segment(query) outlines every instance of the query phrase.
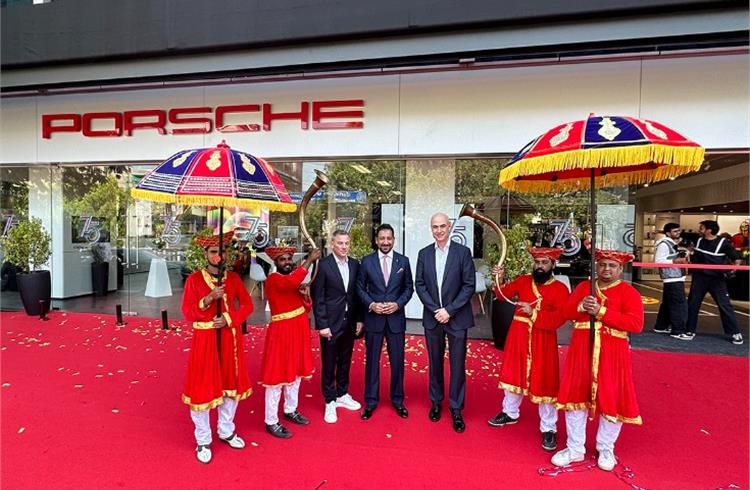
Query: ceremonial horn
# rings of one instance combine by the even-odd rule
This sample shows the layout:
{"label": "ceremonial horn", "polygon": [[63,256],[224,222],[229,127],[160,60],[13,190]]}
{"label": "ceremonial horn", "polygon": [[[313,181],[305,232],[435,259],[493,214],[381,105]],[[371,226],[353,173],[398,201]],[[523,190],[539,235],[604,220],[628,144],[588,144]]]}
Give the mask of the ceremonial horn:
{"label": "ceremonial horn", "polygon": [[[498,267],[502,267],[506,257],[507,251],[507,245],[505,237],[499,225],[489,218],[478,211],[470,204],[466,203],[463,206],[459,214],[459,218],[464,217],[470,217],[475,220],[485,223],[495,231],[499,237],[500,241],[501,256],[497,264]],[[498,289],[500,289],[499,278],[495,275],[495,283]]]}
{"label": "ceremonial horn", "polygon": [[[313,196],[322,188],[328,184],[328,178],[326,174],[319,170],[315,170],[316,176],[315,180],[310,186],[303,197],[299,207],[299,220],[301,231],[306,240],[309,242],[313,249],[317,249],[318,247],[308,232],[305,222],[305,210]],[[311,278],[311,282],[315,279],[318,269],[314,264]]]}

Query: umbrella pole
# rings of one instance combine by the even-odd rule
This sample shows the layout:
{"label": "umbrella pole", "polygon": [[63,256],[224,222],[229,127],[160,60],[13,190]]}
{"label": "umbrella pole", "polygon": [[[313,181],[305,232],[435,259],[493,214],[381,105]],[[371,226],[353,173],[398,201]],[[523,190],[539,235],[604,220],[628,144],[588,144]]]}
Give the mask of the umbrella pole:
{"label": "umbrella pole", "polygon": [[[219,217],[219,258],[220,256],[219,269],[218,286],[221,286],[224,273],[225,266],[223,252],[224,252],[223,245],[223,206],[220,206]],[[219,356],[219,360],[221,360],[221,329],[217,329],[216,332],[217,352]],[[221,303],[223,299],[217,300],[217,308],[216,317],[221,316]]]}
{"label": "umbrella pole", "polygon": [[[596,204],[595,169],[591,169],[590,180],[590,219],[591,223],[590,258],[590,296],[596,297],[595,287],[596,273],[596,263],[595,259],[596,241]],[[593,353],[596,333],[595,328],[595,317],[590,314],[590,330],[589,328],[592,375],[594,372],[594,368],[593,364],[594,360]],[[596,400],[591,399],[592,407]]]}

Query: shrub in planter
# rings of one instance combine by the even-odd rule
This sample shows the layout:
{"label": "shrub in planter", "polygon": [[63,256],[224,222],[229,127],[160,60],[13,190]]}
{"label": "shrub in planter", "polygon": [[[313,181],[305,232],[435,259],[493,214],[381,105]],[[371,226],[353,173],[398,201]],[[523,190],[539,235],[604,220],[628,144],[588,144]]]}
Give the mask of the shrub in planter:
{"label": "shrub in planter", "polygon": [[91,265],[91,271],[92,291],[95,296],[103,296],[107,294],[108,290],[109,268],[109,259],[106,248],[101,243],[93,243],[90,248],[92,255],[93,261]]}
{"label": "shrub in planter", "polygon": [[40,315],[42,306],[40,300],[44,306],[45,310],[49,310],[51,298],[51,283],[49,271],[39,269],[48,262],[51,252],[51,236],[43,227],[40,219],[35,218],[22,222],[12,228],[0,241],[6,260],[16,266],[18,270],[17,277],[18,287],[25,310],[28,315]]}

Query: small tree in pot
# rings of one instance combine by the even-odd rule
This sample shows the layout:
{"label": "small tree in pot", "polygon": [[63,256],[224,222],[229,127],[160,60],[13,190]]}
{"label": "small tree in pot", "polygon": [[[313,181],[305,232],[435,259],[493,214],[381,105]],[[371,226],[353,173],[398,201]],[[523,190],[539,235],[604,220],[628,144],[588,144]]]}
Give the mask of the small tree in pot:
{"label": "small tree in pot", "polygon": [[41,313],[42,305],[44,305],[45,311],[49,310],[51,298],[51,285],[50,274],[48,270],[39,270],[48,262],[51,252],[51,236],[44,228],[40,219],[35,218],[22,222],[12,228],[0,241],[5,256],[5,260],[15,265],[19,272],[17,276],[18,286],[26,314],[35,316]]}

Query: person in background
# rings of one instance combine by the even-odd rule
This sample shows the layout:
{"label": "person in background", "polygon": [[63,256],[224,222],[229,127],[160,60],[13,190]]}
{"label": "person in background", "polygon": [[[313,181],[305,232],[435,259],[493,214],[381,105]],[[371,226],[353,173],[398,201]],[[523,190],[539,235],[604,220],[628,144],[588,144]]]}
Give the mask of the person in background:
{"label": "person in background", "polygon": [[[678,332],[685,331],[687,316],[687,303],[685,295],[685,270],[678,267],[665,267],[658,270],[663,283],[662,298],[653,330],[658,333],[671,333],[673,329]],[[664,238],[657,241],[655,249],[655,263],[684,264],[688,262],[684,251],[680,251],[677,246],[681,235],[680,225],[676,223],[668,223],[663,227]]]}
{"label": "person in background", "polygon": [[[688,299],[688,315],[685,331],[672,330],[671,336],[677,339],[687,341],[694,339],[697,328],[698,316],[700,308],[706,293],[710,293],[719,310],[722,327],[734,345],[742,345],[744,340],[738,326],[736,316],[730,300],[724,270],[694,269]],[[699,230],[701,237],[697,241],[692,254],[691,262],[695,264],[720,265],[725,265],[728,260],[739,266],[741,261],[730,241],[716,236],[719,232],[719,224],[713,220],[700,221]]]}

